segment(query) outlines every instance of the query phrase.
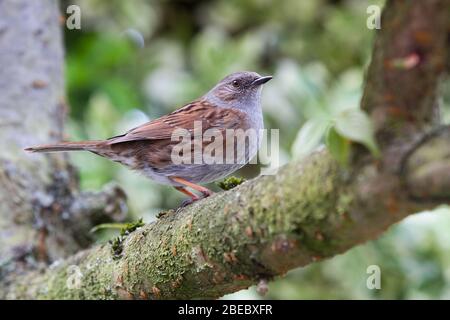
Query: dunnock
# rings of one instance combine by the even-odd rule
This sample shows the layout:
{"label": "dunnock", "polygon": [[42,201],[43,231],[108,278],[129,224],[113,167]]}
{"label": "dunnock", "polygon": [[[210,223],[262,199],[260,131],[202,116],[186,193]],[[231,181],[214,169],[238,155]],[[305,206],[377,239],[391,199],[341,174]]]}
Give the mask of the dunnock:
{"label": "dunnock", "polygon": [[[27,148],[24,150],[34,152],[49,152],[82,150],[89,151],[117,162],[144,173],[148,177],[160,183],[174,186],[178,190],[190,197],[189,203],[201,198],[188,190],[190,188],[199,192],[206,198],[213,192],[197,183],[208,183],[223,177],[235,171],[247,163],[257,153],[261,139],[261,129],[263,129],[263,120],[261,106],[261,93],[262,85],[271,79],[271,76],[261,76],[254,72],[236,72],[226,77],[202,97],[165,116],[146,123],[131,130],[124,134],[104,140],[96,141],[64,142]],[[199,162],[181,163],[173,163],[173,149],[179,142],[173,136],[174,131],[182,129],[189,133],[195,132],[195,123],[201,125],[201,135],[212,129],[221,132],[223,139],[223,143],[228,147],[231,143],[233,150],[233,161],[222,163]],[[256,134],[256,139],[247,139],[244,145],[236,143],[235,138],[227,135],[230,130],[253,130]],[[202,141],[200,149],[194,147],[194,142],[189,148],[193,157],[198,156],[198,152],[203,153],[208,144]],[[245,147],[245,151],[241,157],[234,155],[240,152]]]}

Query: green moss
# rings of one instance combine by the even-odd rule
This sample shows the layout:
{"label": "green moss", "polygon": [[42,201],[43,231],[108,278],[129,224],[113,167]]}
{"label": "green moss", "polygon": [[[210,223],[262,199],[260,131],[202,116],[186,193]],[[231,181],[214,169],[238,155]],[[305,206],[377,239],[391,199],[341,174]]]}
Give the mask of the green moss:
{"label": "green moss", "polygon": [[129,234],[136,230],[136,229],[145,225],[142,218],[140,218],[140,219],[134,222],[127,223],[122,229],[121,227],[120,235],[117,237],[109,241],[111,245],[112,252],[114,260],[115,259],[119,259],[121,256],[123,249],[123,242]]}
{"label": "green moss", "polygon": [[145,223],[143,223],[143,218],[140,218],[140,219],[134,222],[127,223],[125,227],[121,229],[120,235],[125,236],[136,230],[136,229],[145,225]]}
{"label": "green moss", "polygon": [[245,179],[240,177],[239,177],[232,176],[227,178],[222,181],[218,182],[217,184],[221,189],[226,190],[230,190],[243,183],[244,181],[245,183]]}

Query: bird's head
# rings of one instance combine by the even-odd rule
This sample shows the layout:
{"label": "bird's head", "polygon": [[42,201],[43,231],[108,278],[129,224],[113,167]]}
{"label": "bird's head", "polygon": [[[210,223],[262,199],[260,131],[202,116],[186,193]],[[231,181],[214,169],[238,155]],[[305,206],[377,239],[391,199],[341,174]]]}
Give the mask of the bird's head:
{"label": "bird's head", "polygon": [[272,76],[262,76],[255,72],[244,71],[230,74],[224,78],[212,89],[204,96],[211,102],[221,107],[230,107],[242,109],[256,105],[259,106],[261,94],[262,85],[272,79]]}

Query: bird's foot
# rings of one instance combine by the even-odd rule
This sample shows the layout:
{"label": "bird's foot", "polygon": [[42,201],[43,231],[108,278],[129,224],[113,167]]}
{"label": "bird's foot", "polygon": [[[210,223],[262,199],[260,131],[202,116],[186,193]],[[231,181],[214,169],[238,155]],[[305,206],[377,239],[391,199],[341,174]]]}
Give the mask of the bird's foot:
{"label": "bird's foot", "polygon": [[202,194],[202,197],[197,196],[197,195],[190,191],[186,189],[186,187],[177,186],[174,188],[188,196],[191,198],[189,198],[185,199],[178,208],[177,211],[181,209],[182,208],[186,207],[194,202],[204,198],[206,198],[213,194],[214,193],[210,190],[206,188],[197,185],[193,185],[197,188],[193,188],[198,191]]}
{"label": "bird's foot", "polygon": [[183,186],[179,186],[175,187],[177,190],[191,197],[196,197],[193,193],[187,190],[186,187],[190,188],[199,192],[203,195],[203,198],[209,197],[214,192],[204,187],[188,181],[184,179],[177,177],[172,177],[171,179],[176,182],[182,185]]}
{"label": "bird's foot", "polygon": [[183,200],[180,205],[176,208],[175,212],[177,213],[181,210],[187,207],[196,201],[197,201],[201,198],[187,198]]}
{"label": "bird's foot", "polygon": [[214,192],[210,190],[205,188],[205,190],[202,190],[201,193],[204,199],[205,198],[206,198],[212,195],[213,193],[214,195]]}

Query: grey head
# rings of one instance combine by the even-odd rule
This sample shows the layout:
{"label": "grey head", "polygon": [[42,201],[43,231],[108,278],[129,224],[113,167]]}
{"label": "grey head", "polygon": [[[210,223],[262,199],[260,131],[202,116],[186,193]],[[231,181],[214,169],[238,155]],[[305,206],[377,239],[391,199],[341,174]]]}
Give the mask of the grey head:
{"label": "grey head", "polygon": [[204,96],[204,98],[218,107],[235,108],[245,111],[251,111],[248,109],[260,108],[261,100],[261,93],[262,85],[272,79],[272,76],[262,76],[255,72],[245,71],[240,72],[236,72],[229,75],[224,78]]}

